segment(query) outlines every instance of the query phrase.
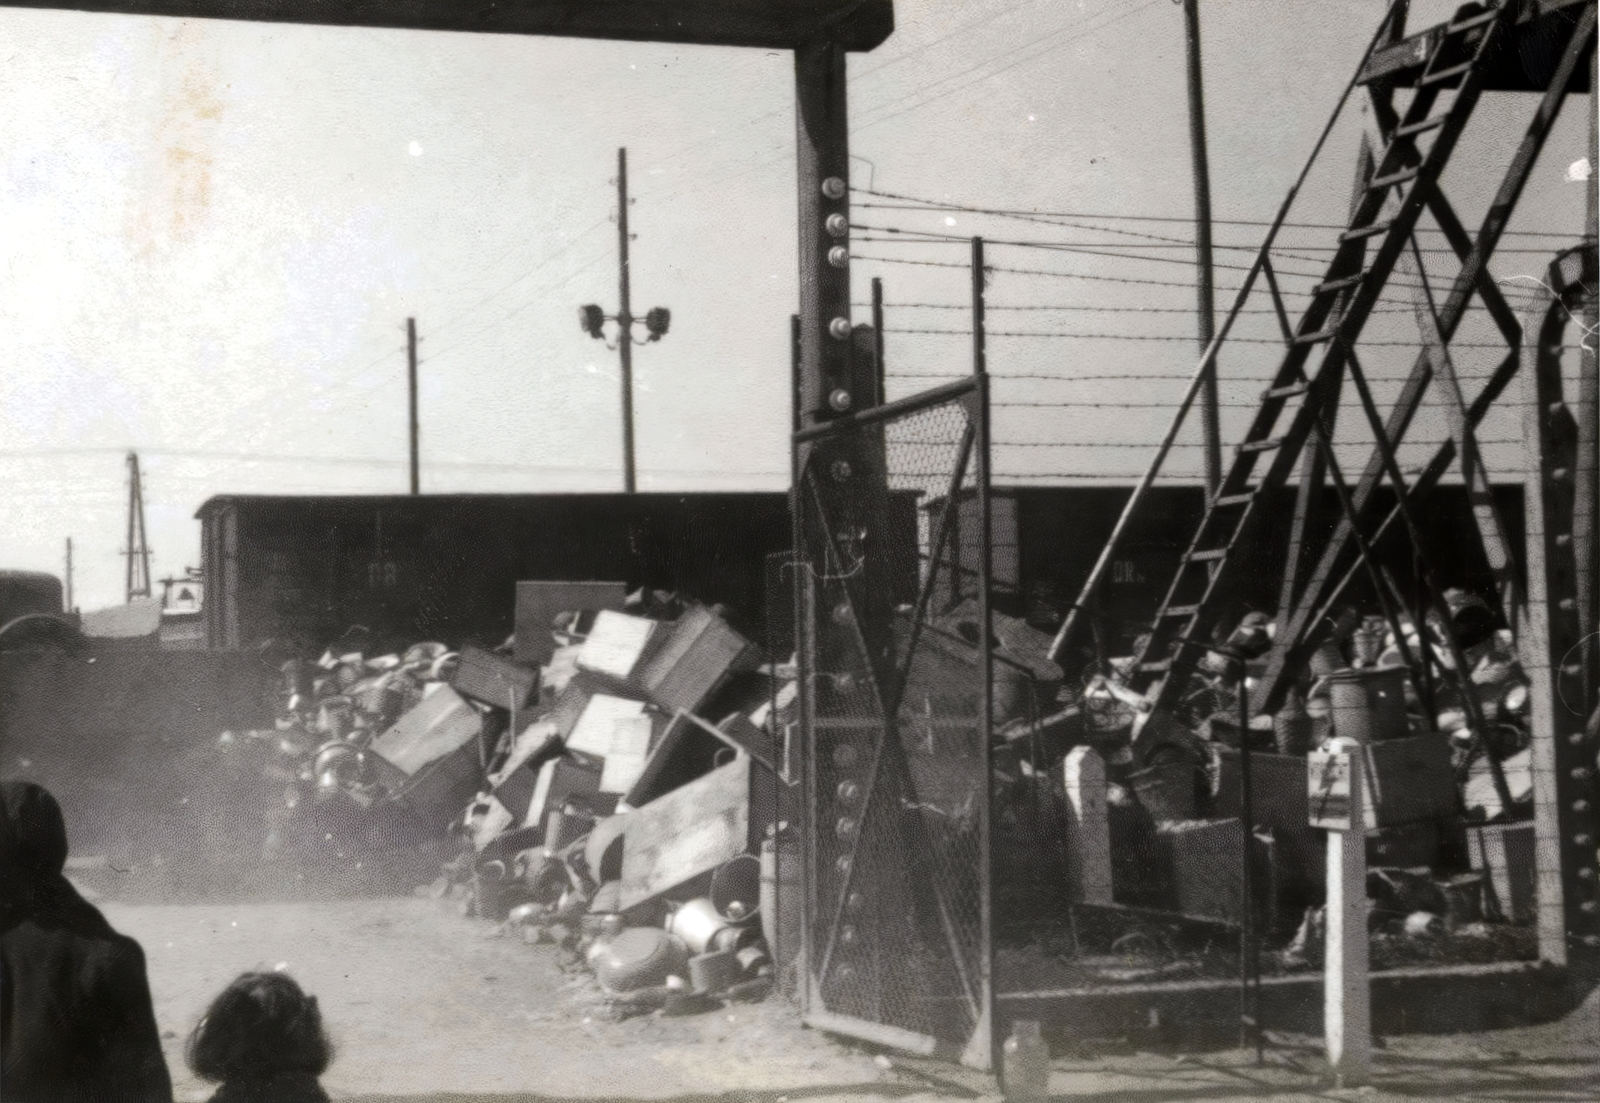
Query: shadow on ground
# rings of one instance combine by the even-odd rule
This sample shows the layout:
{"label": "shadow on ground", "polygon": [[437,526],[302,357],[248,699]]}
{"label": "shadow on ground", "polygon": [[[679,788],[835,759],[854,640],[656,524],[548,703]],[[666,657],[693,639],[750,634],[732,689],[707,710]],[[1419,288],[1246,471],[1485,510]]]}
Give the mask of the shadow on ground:
{"label": "shadow on ground", "polygon": [[[637,1098],[587,1097],[577,1100],[570,1096],[530,1094],[428,1093],[417,1095],[335,1095],[335,1103],[417,1103],[420,1099],[433,1103],[798,1103],[805,1100],[830,1099],[903,1099],[915,1096],[926,1098],[932,1094],[926,1086],[875,1082],[827,1085],[784,1090],[741,1090],[699,1095],[687,1095],[645,1100]],[[977,1098],[962,1092],[960,1098]]]}

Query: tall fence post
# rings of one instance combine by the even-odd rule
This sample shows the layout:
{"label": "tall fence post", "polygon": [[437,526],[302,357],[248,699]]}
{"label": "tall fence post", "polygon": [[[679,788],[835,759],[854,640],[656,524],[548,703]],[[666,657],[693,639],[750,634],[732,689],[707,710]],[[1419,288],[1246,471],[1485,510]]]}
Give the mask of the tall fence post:
{"label": "tall fence post", "polygon": [[1327,820],[1327,872],[1325,922],[1324,1030],[1327,1058],[1341,1088],[1363,1085],[1370,1075],[1371,1033],[1366,886],[1364,748],[1350,741],[1340,741],[1341,749],[1312,757],[1313,768],[1323,770],[1323,784],[1313,786],[1313,805],[1320,795],[1324,802],[1340,805]]}
{"label": "tall fence post", "polygon": [[[1001,1027],[994,1012],[993,953],[994,948],[993,885],[994,862],[991,800],[993,771],[993,629],[991,608],[992,546],[989,406],[985,325],[985,267],[983,238],[974,236],[971,243],[971,275],[973,350],[973,373],[978,383],[970,413],[974,421],[972,441],[977,515],[977,597],[982,637],[979,645],[981,689],[977,729],[981,745],[983,783],[978,787],[979,814],[980,959],[980,1018],[964,1060],[974,1067],[991,1068],[1001,1046]],[[960,551],[956,552],[956,570],[960,569]]]}

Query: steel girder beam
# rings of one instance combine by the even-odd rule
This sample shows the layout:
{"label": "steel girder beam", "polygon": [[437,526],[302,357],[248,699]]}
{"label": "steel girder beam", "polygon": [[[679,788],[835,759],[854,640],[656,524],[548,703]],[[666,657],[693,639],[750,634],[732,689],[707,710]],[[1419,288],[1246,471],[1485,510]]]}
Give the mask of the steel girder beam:
{"label": "steel girder beam", "polygon": [[302,24],[550,36],[789,49],[824,38],[848,50],[871,50],[893,32],[893,0],[501,0],[473,5],[456,0],[3,0],[2,6],[71,10],[102,13]]}

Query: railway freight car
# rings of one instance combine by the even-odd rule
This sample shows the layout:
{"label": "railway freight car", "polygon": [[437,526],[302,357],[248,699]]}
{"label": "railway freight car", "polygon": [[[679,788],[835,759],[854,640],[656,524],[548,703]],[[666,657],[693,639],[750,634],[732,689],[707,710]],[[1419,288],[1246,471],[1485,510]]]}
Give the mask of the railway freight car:
{"label": "railway freight car", "polygon": [[[319,648],[353,625],[363,625],[391,646],[421,639],[498,644],[513,631],[515,583],[520,580],[607,580],[681,592],[707,603],[724,602],[738,625],[755,639],[763,639],[769,557],[783,557],[792,545],[788,498],[781,492],[372,496],[218,496],[201,506],[203,570],[208,586],[204,610],[206,645],[213,649],[253,648],[274,639],[298,648]],[[915,540],[915,504],[907,498],[895,512],[906,541]]]}
{"label": "railway freight car", "polygon": [[38,615],[59,616],[64,614],[63,587],[61,580],[47,573],[12,570],[0,570],[0,627],[22,617]]}

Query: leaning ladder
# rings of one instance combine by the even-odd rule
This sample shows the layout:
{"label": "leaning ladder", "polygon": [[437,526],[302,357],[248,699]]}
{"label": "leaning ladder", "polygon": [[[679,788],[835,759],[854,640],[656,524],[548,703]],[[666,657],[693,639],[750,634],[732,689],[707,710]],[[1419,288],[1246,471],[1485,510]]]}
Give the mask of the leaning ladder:
{"label": "leaning ladder", "polygon": [[[1056,639],[1053,653],[1059,658],[1104,582],[1120,531],[1155,477],[1194,397],[1258,277],[1268,286],[1286,340],[1283,357],[1244,439],[1189,544],[1138,653],[1128,681],[1158,708],[1172,708],[1246,569],[1239,554],[1259,532],[1272,493],[1285,486],[1304,447],[1314,438],[1331,462],[1327,432],[1343,375],[1348,371],[1378,438],[1378,453],[1353,496],[1334,472],[1345,514],[1334,543],[1363,542],[1359,520],[1376,482],[1389,475],[1400,501],[1394,513],[1415,524],[1406,507],[1407,491],[1394,460],[1390,427],[1382,425],[1354,349],[1361,331],[1426,207],[1454,223],[1437,183],[1482,92],[1497,48],[1520,13],[1520,5],[1509,2],[1491,7],[1464,8],[1453,20],[1402,43],[1404,3],[1394,3],[1380,25],[1305,168],[1286,198],[1220,332],[1205,354],[1169,433]],[[1351,92],[1359,83],[1379,83],[1397,51],[1409,56],[1415,93],[1403,113],[1378,117],[1386,138],[1332,259],[1298,325],[1290,325],[1268,254],[1299,189]],[[1431,310],[1419,390],[1430,371],[1454,381],[1444,348],[1476,288],[1497,315],[1507,312],[1486,278],[1486,265],[1508,210],[1474,242],[1455,226],[1464,269],[1441,310]],[[1329,548],[1309,583],[1292,632],[1280,630],[1266,693],[1257,695],[1258,706],[1283,690],[1290,658],[1306,630],[1305,613],[1329,578]],[[1594,32],[1593,4],[1587,6],[1553,83],[1564,95],[1583,43]],[[1469,463],[1477,459],[1471,431],[1482,410],[1459,403],[1453,433]],[[1497,518],[1487,517],[1480,526],[1493,559],[1508,554]],[[1319,348],[1324,355],[1313,376],[1306,367]],[[1527,173],[1524,164],[1509,201]],[[1481,482],[1481,466],[1468,477]]]}

